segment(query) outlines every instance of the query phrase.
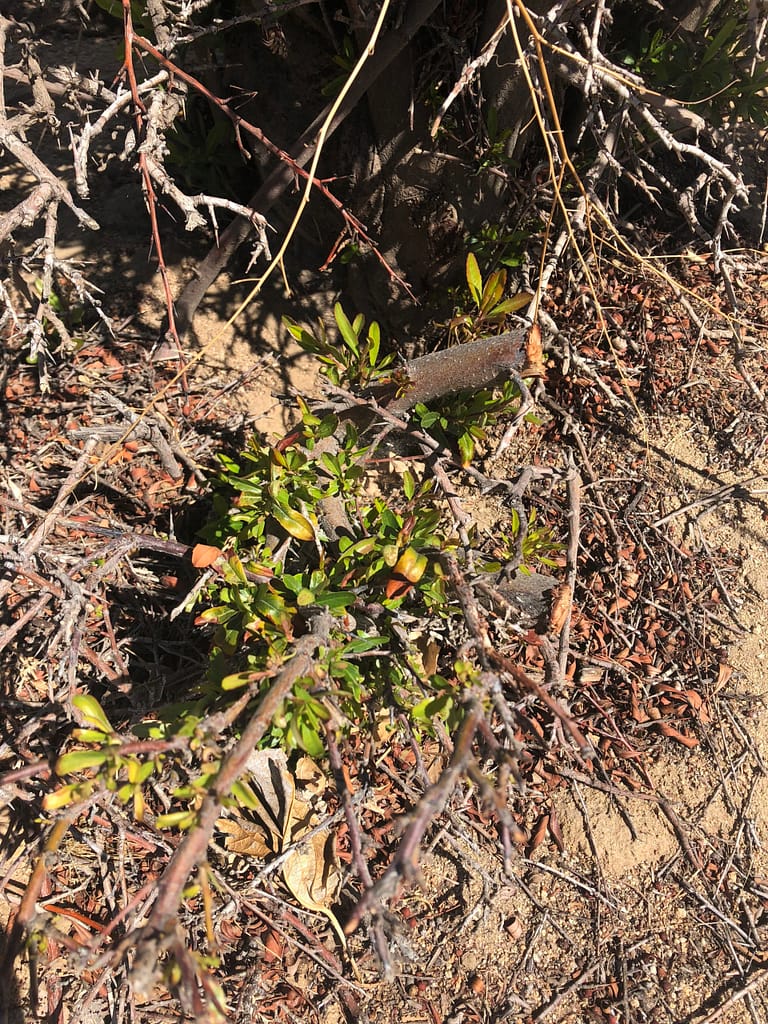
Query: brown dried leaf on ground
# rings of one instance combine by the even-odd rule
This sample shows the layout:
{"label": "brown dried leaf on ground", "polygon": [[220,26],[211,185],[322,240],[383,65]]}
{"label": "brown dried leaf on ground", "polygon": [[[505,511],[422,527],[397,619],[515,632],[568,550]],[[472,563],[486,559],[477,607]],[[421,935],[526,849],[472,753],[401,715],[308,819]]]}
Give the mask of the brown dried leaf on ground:
{"label": "brown dried leaf on ground", "polygon": [[257,750],[249,760],[249,776],[238,783],[235,792],[250,816],[228,814],[219,819],[218,829],[226,834],[225,847],[229,851],[243,857],[264,860],[289,851],[281,869],[286,886],[302,907],[327,917],[344,947],[346,940],[338,920],[330,908],[337,898],[341,887],[342,879],[334,849],[335,837],[326,829],[316,830],[319,818],[312,808],[312,799],[323,790],[318,785],[319,770],[307,756],[300,758],[298,769],[309,785],[306,800],[296,794],[296,780],[287,767],[287,758],[283,750]]}

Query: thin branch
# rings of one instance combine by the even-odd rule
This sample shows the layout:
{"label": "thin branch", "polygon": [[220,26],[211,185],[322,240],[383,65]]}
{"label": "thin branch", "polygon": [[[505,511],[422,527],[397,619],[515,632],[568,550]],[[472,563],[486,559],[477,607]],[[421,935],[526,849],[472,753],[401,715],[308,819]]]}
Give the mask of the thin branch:
{"label": "thin branch", "polygon": [[465,772],[472,754],[472,745],[484,713],[479,703],[472,701],[456,736],[451,761],[438,780],[425,794],[416,807],[395,855],[385,872],[371,888],[367,889],[353,910],[345,927],[346,934],[350,935],[356,930],[365,914],[375,910],[394,896],[401,881],[411,881],[418,872],[418,855],[421,843],[429,826],[442,811]]}
{"label": "thin branch", "polygon": [[[157,885],[158,896],[146,925],[146,932],[165,933],[174,920],[185,884],[198,863],[203,859],[217,819],[220,815],[224,800],[237,780],[246,770],[248,759],[268,729],[274,717],[298,680],[312,673],[316,649],[327,642],[332,622],[331,616],[326,612],[317,616],[312,625],[312,631],[298,640],[294,646],[293,655],[281,670],[255,710],[236,745],[223,761],[217,777],[201,806],[195,827],[186,834],[174,853]],[[155,952],[148,948],[147,955],[154,960]]]}

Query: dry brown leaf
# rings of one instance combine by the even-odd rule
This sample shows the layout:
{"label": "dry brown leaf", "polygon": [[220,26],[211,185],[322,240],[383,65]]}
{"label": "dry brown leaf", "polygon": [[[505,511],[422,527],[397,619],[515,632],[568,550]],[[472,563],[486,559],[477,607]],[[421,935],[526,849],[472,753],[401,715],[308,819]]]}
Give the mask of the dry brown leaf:
{"label": "dry brown leaf", "polygon": [[528,857],[539,847],[544,840],[549,828],[550,814],[544,814],[539,820],[531,838],[526,852]]}
{"label": "dry brown leaf", "polygon": [[280,837],[273,833],[270,834],[271,846],[265,837],[265,833],[259,825],[249,827],[249,823],[245,819],[232,817],[221,817],[217,824],[218,830],[227,834],[224,844],[226,849],[232,853],[256,859],[264,859],[274,854],[279,850],[280,842]]}
{"label": "dry brown leaf", "polygon": [[552,590],[551,607],[549,618],[549,632],[554,635],[559,635],[571,610],[572,602],[572,597],[570,585],[564,583],[559,585]]}
{"label": "dry brown leaf", "polygon": [[339,922],[330,907],[337,897],[342,881],[340,872],[333,854],[333,837],[322,831],[311,836],[292,853],[283,866],[283,878],[289,890],[299,903],[306,909],[320,913],[327,917],[342,944],[346,949],[346,938]]}
{"label": "dry brown leaf", "polygon": [[659,722],[657,726],[662,734],[676,740],[681,743],[686,747],[690,749],[699,745],[699,740],[695,737],[687,735],[683,733],[664,722]]}
{"label": "dry brown leaf", "polygon": [[286,754],[278,749],[257,750],[249,757],[247,765],[248,773],[246,779],[262,806],[258,814],[270,831],[279,835],[283,841],[282,846],[290,839],[295,795],[295,785],[293,777],[288,769]]}
{"label": "dry brown leaf", "polygon": [[[275,750],[254,751],[248,761],[248,773],[241,782],[241,795],[248,799],[247,812],[253,820],[249,821],[241,815],[222,817],[217,827],[227,835],[225,842],[226,849],[239,855],[263,859],[281,853],[293,843],[300,844],[289,852],[283,867],[283,876],[286,886],[302,907],[321,913],[327,917],[345,948],[346,940],[342,929],[330,907],[338,894],[342,879],[334,853],[333,838],[326,829],[300,840],[317,825],[317,817],[313,812],[311,803],[296,795],[295,781],[287,766],[287,757],[283,751]],[[322,774],[316,764],[308,757],[301,757],[297,766],[297,776],[309,784],[308,791],[319,795],[324,787],[320,781]]]}
{"label": "dry brown leaf", "polygon": [[319,796],[324,792],[327,787],[327,778],[313,759],[306,755],[302,755],[297,762],[295,772],[295,778],[304,784],[304,789],[314,796]]}
{"label": "dry brown leaf", "polygon": [[[225,848],[233,853],[262,859],[280,852],[291,838],[291,828],[294,821],[295,789],[294,781],[287,767],[287,758],[282,750],[258,750],[251,755],[247,764],[248,774],[240,781],[240,792],[248,801],[243,810],[220,818],[217,824],[220,831],[227,833]],[[307,810],[303,804],[298,809],[303,817]]]}
{"label": "dry brown leaf", "polygon": [[537,324],[533,324],[530,329],[525,344],[525,364],[520,372],[522,377],[534,377],[543,378],[547,376],[543,361],[543,352],[541,338],[541,331]]}

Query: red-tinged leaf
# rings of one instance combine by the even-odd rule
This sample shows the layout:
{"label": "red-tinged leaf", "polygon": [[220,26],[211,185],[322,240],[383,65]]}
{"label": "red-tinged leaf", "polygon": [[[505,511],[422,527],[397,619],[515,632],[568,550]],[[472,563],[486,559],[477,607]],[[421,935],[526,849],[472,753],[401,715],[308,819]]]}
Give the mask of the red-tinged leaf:
{"label": "red-tinged leaf", "polygon": [[222,550],[214,546],[203,544],[197,544],[192,548],[191,559],[192,565],[196,568],[206,568],[214,564],[222,554]]}
{"label": "red-tinged leaf", "polygon": [[270,929],[264,943],[265,950],[264,955],[264,960],[266,964],[281,961],[283,956],[283,941],[279,934],[274,929]]}
{"label": "red-tinged leaf", "polygon": [[549,828],[550,814],[546,814],[541,817],[538,823],[531,838],[526,854],[529,857],[539,847],[546,837]]}
{"label": "red-tinged leaf", "polygon": [[733,673],[733,667],[727,664],[720,664],[718,667],[718,676],[716,682],[716,687],[719,689],[723,687],[730,679]]}
{"label": "red-tinged leaf", "polygon": [[386,599],[395,599],[405,596],[411,590],[413,585],[407,580],[401,577],[392,576],[387,581],[385,585],[384,591]]}
{"label": "red-tinged leaf", "polygon": [[683,734],[678,730],[664,722],[659,722],[658,725],[659,730],[663,735],[676,740],[689,749],[695,748],[700,744],[697,738]]}
{"label": "red-tinged leaf", "polygon": [[558,817],[553,807],[549,816],[548,830],[555,844],[560,852],[564,852],[565,845]]}

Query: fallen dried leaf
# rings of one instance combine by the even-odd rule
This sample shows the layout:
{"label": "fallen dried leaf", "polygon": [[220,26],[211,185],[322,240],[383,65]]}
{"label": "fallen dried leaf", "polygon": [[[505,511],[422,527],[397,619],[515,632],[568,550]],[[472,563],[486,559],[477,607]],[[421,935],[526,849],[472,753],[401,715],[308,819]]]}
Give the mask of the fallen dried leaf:
{"label": "fallen dried leaf", "polygon": [[553,589],[552,593],[551,606],[549,618],[549,633],[559,635],[571,610],[572,598],[571,589],[568,584],[561,584]]}
{"label": "fallen dried leaf", "polygon": [[192,565],[196,568],[206,568],[214,564],[223,553],[220,548],[204,544],[197,544],[192,548],[191,559]]}
{"label": "fallen dried leaf", "polygon": [[283,867],[283,877],[288,888],[299,903],[306,909],[320,913],[327,917],[342,944],[346,949],[346,938],[338,920],[330,908],[340,890],[342,878],[333,853],[333,836],[323,832],[316,832],[300,845],[288,858]]}

